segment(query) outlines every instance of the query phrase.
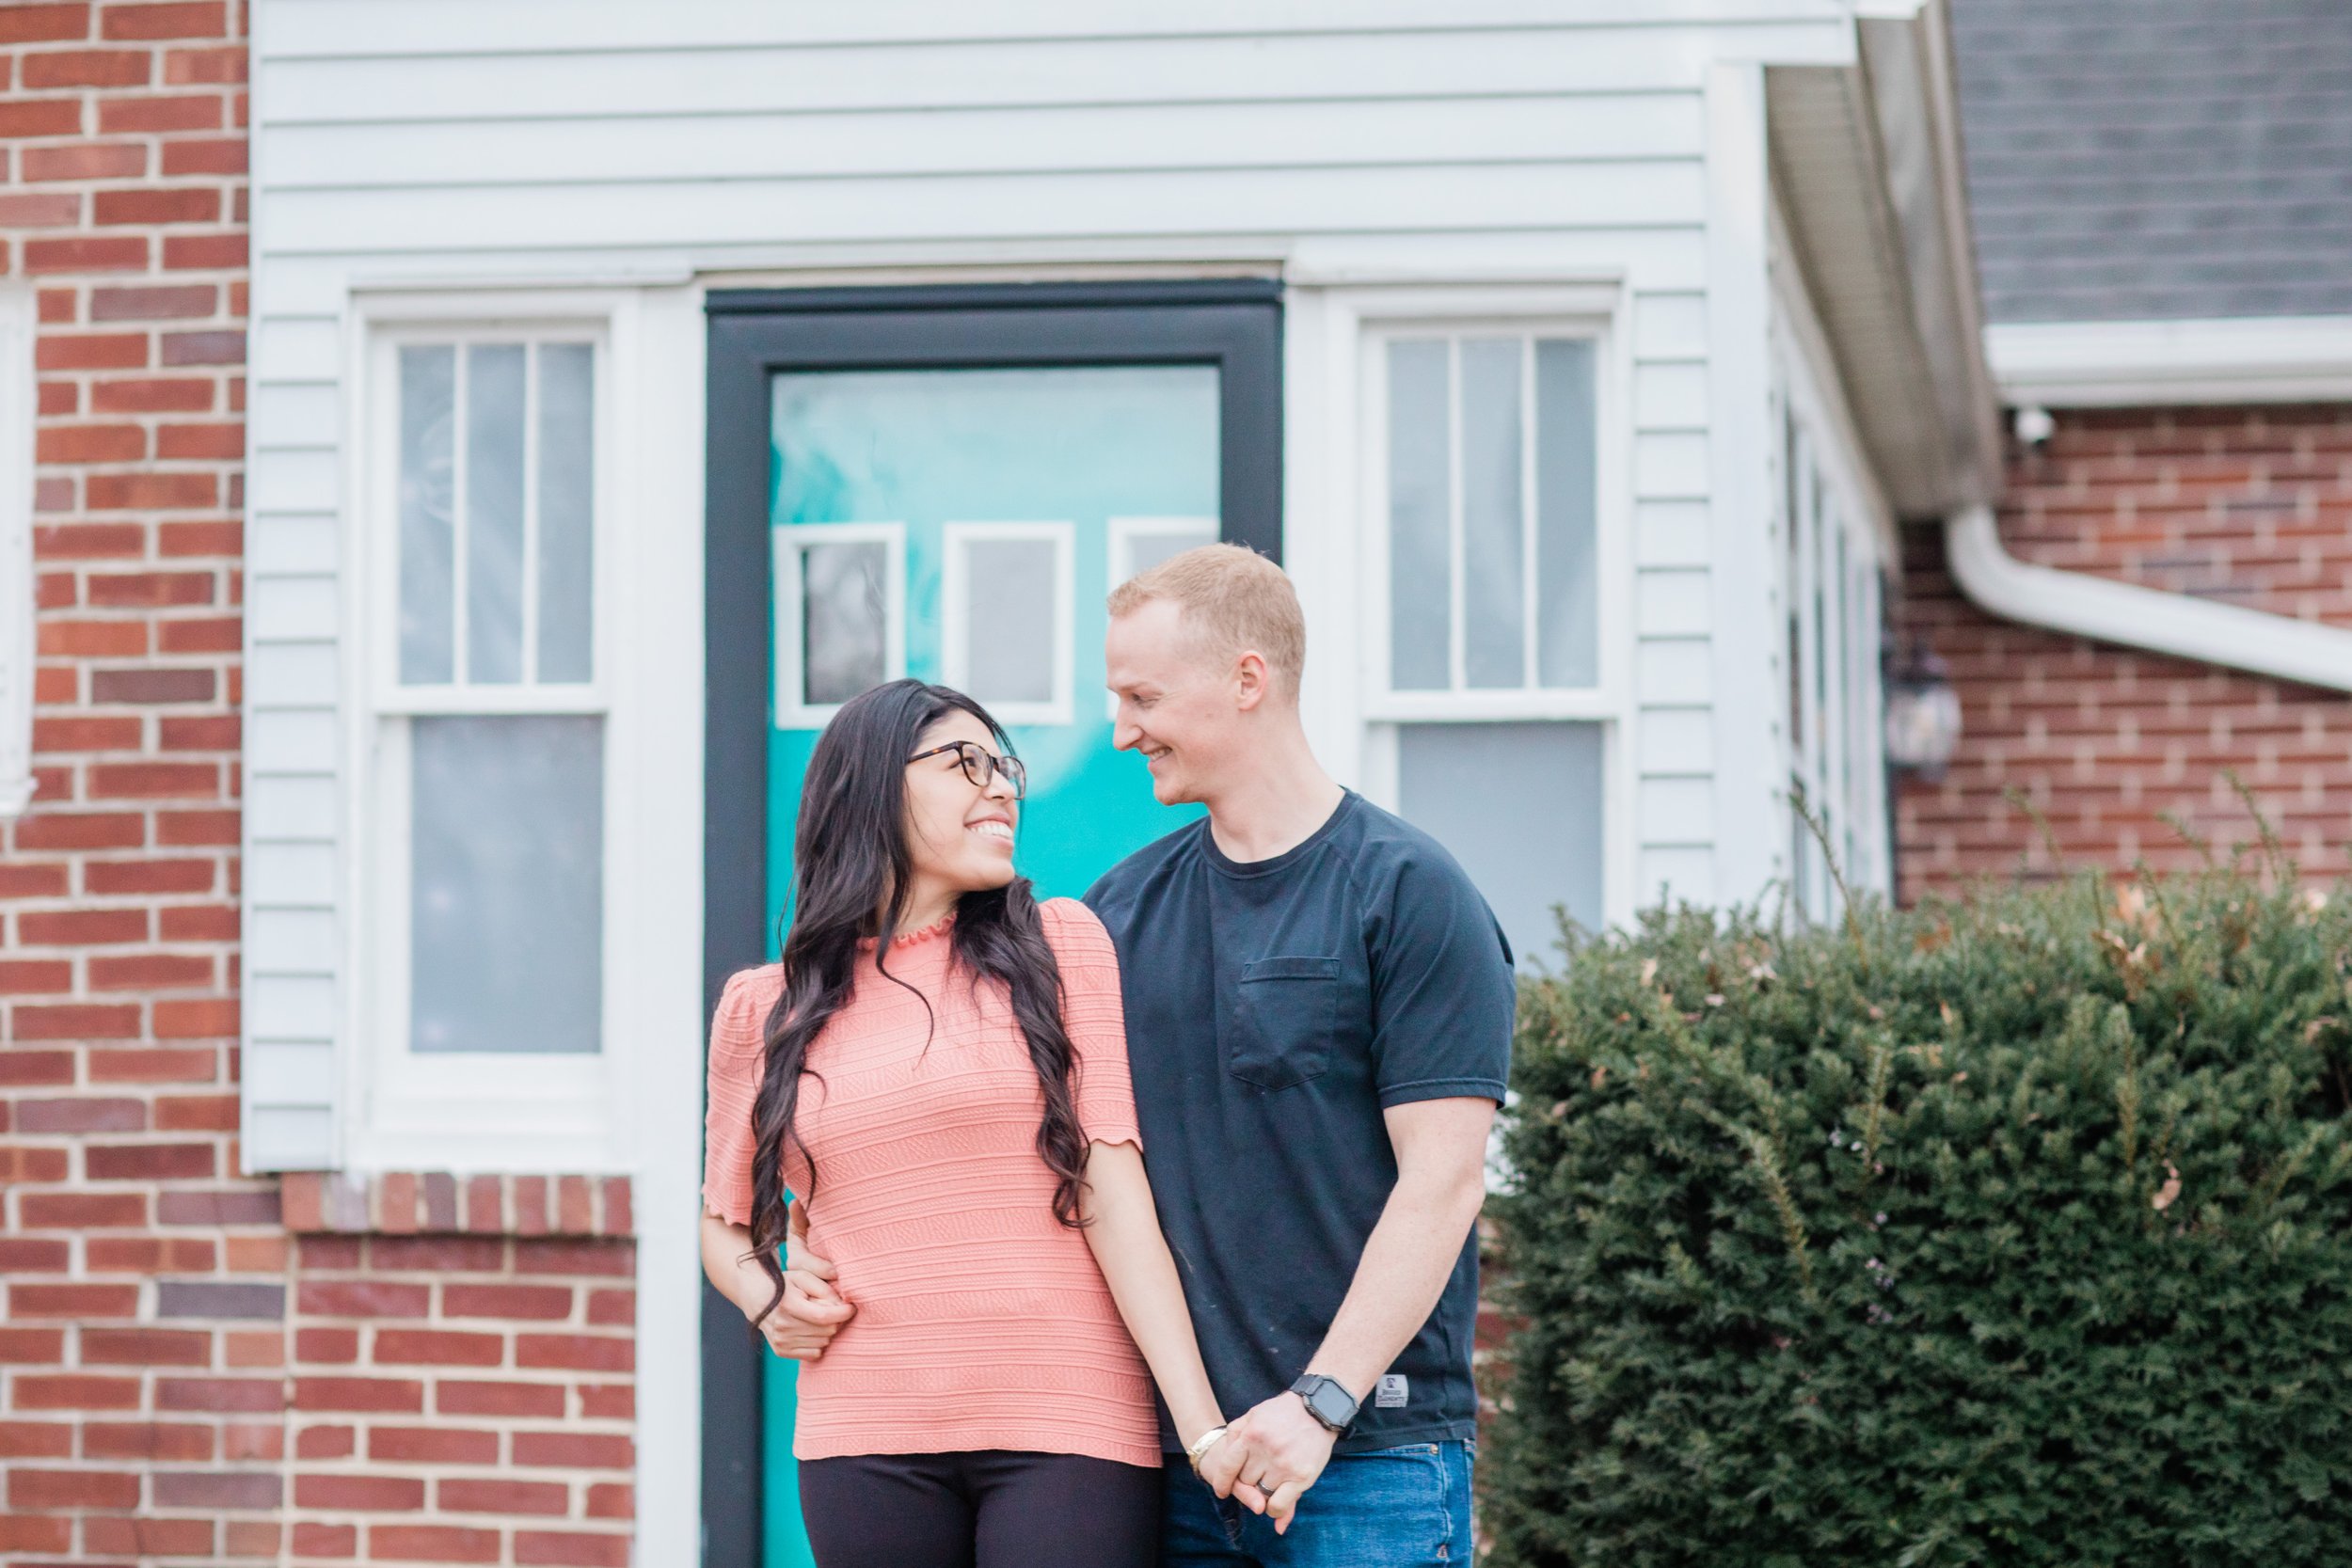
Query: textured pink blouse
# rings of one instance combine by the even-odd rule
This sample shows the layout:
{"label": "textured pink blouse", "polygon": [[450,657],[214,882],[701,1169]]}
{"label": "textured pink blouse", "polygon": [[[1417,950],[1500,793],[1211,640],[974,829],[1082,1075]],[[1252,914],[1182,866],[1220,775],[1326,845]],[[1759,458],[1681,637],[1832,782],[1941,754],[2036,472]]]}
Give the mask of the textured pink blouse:
{"label": "textured pink blouse", "polygon": [[[818,1360],[802,1367],[794,1450],[797,1457],[1006,1449],[1077,1454],[1154,1467],[1161,1463],[1149,1371],[1124,1326],[1083,1233],[1058,1225],[1052,1212],[1054,1179],[1036,1149],[1041,1094],[1007,995],[951,970],[945,925],[898,938],[887,957],[889,971],[922,997],[875,973],[865,949],[851,997],[812,1043],[794,1123],[817,1164],[813,1189],[798,1149],[787,1149],[785,1186],[807,1197],[808,1245],[837,1267],[839,1287],[857,1310]],[[1065,991],[1064,1023],[1076,1053],[1072,1091],[1088,1141],[1138,1145],[1116,958],[1107,932],[1082,904],[1060,898],[1041,906]],[[735,974],[717,1007],[709,1051],[705,1206],[723,1220],[748,1224],[752,1191],[752,1105],[763,1072],[762,1026],[783,986],[780,964]]]}

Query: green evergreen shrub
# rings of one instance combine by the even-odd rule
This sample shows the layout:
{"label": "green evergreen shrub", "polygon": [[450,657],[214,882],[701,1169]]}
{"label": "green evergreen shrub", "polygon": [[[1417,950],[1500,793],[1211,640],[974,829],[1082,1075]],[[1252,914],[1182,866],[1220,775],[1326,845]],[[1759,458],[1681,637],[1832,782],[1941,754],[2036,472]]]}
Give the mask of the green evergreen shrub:
{"label": "green evergreen shrub", "polygon": [[1518,1316],[1482,1477],[1496,1564],[1830,1568],[1834,1565],[2345,1564],[2352,1552],[2352,902],[2223,873],[2121,890],[2097,879],[1904,912],[1868,907],[1842,927],[1782,935],[1758,917],[1659,911],[1629,933],[1572,943],[1560,976],[1525,985],[1505,1147],[1513,1183],[1496,1201],[1506,1306]]}

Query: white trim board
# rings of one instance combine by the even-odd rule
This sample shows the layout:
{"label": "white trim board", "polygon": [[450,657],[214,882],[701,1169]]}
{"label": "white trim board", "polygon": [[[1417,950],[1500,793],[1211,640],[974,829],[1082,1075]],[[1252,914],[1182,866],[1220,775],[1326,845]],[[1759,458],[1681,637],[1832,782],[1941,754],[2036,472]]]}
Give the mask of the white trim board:
{"label": "white trim board", "polygon": [[2352,315],[2188,320],[1994,324],[1985,329],[1986,352],[2003,400],[2012,405],[2085,406],[2171,405],[2352,400]]}
{"label": "white trim board", "polygon": [[1990,508],[1967,508],[1945,520],[1946,550],[1952,576],[1971,600],[1994,616],[2106,641],[2333,690],[2352,691],[2352,630],[2021,562],[2004,549]]}

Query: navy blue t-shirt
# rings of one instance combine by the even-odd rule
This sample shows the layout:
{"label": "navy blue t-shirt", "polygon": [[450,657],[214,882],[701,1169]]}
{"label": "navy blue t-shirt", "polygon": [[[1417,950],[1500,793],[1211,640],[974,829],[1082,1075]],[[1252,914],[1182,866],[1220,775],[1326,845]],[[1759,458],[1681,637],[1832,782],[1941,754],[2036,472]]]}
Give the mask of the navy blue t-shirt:
{"label": "navy blue t-shirt", "polygon": [[[1305,1370],[1340,1307],[1398,1171],[1382,1112],[1393,1105],[1445,1097],[1504,1097],[1516,994],[1509,947],[1485,900],[1449,854],[1426,834],[1351,792],[1313,836],[1279,857],[1244,864],[1219,852],[1203,818],[1148,847],[1108,872],[1085,897],[1111,933],[1120,962],[1130,1057],[1147,1168],[1216,1394],[1230,1418],[1288,1387]],[[1477,1404],[1470,1366],[1478,1276],[1474,1238],[1466,1240],[1438,1306],[1364,1404],[1339,1452],[1475,1436]],[[1183,1451],[1163,1410],[1164,1447]]]}

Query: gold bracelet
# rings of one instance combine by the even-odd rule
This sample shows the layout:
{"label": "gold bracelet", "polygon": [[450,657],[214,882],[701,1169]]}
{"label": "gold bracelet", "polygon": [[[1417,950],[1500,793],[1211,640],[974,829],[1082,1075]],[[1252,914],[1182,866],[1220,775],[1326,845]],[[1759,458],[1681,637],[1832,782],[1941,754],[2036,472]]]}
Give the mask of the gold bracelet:
{"label": "gold bracelet", "polygon": [[1219,1440],[1224,1436],[1228,1429],[1226,1425],[1220,1424],[1209,1430],[1192,1443],[1186,1450],[1189,1464],[1196,1476],[1200,1474],[1200,1465],[1204,1455]]}

